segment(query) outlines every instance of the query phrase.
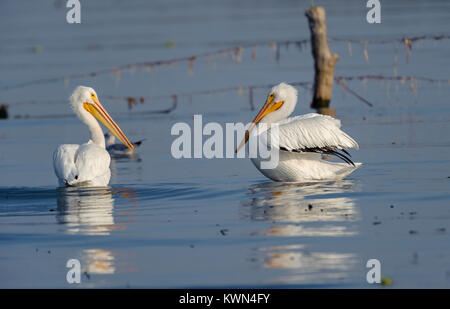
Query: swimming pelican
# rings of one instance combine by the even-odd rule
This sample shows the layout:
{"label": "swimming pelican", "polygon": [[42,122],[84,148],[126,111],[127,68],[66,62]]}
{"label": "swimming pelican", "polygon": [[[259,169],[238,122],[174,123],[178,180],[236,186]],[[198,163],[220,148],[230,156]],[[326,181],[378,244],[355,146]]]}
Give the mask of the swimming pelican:
{"label": "swimming pelican", "polygon": [[[106,144],[106,149],[109,153],[110,155],[115,156],[129,156],[133,154],[133,150],[122,144],[116,143],[115,142],[115,136],[111,134],[107,133],[103,136],[105,136]],[[139,147],[145,139],[143,139],[132,143],[135,149]]]}
{"label": "swimming pelican", "polygon": [[94,186],[107,186],[110,179],[110,156],[105,147],[105,140],[102,129],[96,119],[103,123],[117,138],[129,148],[133,150],[134,146],[129,141],[101,104],[95,91],[91,87],[78,86],[70,97],[70,103],[75,113],[82,122],[89,128],[91,137],[87,143],[81,145],[71,144],[66,144],[58,146],[53,155],[53,164],[55,172],[61,186],[77,186],[81,185]]}
{"label": "swimming pelican", "polygon": [[[269,129],[272,123],[278,124],[278,134],[268,134],[266,146],[271,147],[270,141],[276,139],[278,143],[272,142],[272,147],[278,148],[279,158],[278,165],[272,169],[261,169],[260,164],[262,160],[260,156],[251,159],[253,163],[263,175],[275,181],[292,182],[298,182],[342,179],[359,167],[362,163],[353,163],[346,149],[351,148],[359,148],[358,143],[340,129],[340,121],[329,116],[313,113],[287,118],[293,112],[297,102],[297,89],[285,83],[281,83],[272,88],[264,105],[251,124],[236,152],[248,141],[252,129],[257,126],[252,136],[260,136],[265,130],[259,130],[258,123],[265,123]],[[333,155],[345,161],[345,163],[327,161],[322,158],[323,154]]]}

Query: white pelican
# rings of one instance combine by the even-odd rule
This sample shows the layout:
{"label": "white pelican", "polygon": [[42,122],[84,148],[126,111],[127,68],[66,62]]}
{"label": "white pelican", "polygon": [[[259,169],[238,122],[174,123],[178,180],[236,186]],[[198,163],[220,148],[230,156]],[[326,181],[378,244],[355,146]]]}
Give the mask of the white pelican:
{"label": "white pelican", "polygon": [[78,86],[70,97],[70,103],[75,113],[82,122],[89,128],[91,137],[87,143],[81,145],[71,144],[66,144],[58,146],[53,155],[53,164],[55,172],[61,186],[76,186],[80,185],[95,186],[107,186],[110,179],[110,156],[105,148],[105,140],[103,132],[95,117],[101,122],[123,143],[132,150],[134,147],[129,141],[101,104],[94,89],[82,86]]}
{"label": "white pelican", "polygon": [[[351,148],[358,148],[358,143],[340,129],[340,121],[329,116],[313,113],[287,118],[293,112],[297,102],[297,89],[285,83],[280,83],[271,90],[264,105],[251,124],[236,152],[248,141],[250,132],[259,123],[266,123],[269,130],[271,122],[279,125],[278,135],[268,133],[267,146],[271,148],[270,141],[274,138],[278,140],[279,161],[277,166],[272,169],[261,169],[259,164],[262,160],[259,156],[251,159],[254,165],[267,177],[275,181],[294,182],[332,180],[343,179],[362,164],[352,162],[346,149]],[[344,163],[333,162],[322,159],[322,154],[334,155],[346,162]],[[253,134],[257,137],[265,131],[257,129]]]}
{"label": "white pelican", "polygon": [[[115,156],[129,156],[133,154],[133,150],[123,144],[115,143],[115,136],[111,134],[107,133],[103,136],[105,136],[106,144],[106,149],[109,153],[110,155]],[[135,149],[139,147],[145,139],[143,139],[132,143]]]}

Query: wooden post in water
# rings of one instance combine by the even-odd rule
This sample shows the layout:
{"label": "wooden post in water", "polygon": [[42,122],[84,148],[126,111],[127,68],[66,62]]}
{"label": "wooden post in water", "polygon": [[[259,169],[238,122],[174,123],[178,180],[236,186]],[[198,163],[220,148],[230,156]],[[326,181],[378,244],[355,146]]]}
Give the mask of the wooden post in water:
{"label": "wooden post in water", "polygon": [[311,44],[315,65],[314,94],[311,107],[317,110],[318,113],[332,116],[333,118],[335,115],[335,109],[328,107],[331,100],[333,84],[334,84],[334,69],[339,57],[337,54],[330,51],[327,40],[326,17],[324,7],[312,7],[306,10],[305,14],[308,18],[311,35]]}

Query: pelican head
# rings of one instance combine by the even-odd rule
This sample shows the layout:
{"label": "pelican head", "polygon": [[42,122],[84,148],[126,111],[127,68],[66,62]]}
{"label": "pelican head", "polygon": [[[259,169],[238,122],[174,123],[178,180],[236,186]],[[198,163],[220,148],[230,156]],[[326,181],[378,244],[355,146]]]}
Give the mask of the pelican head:
{"label": "pelican head", "polygon": [[[81,120],[91,129],[91,133],[98,133],[96,132],[92,132],[94,126],[93,123],[97,123],[95,118],[101,122],[108,130],[130,149],[134,149],[134,146],[129,141],[117,124],[114,121],[99,101],[97,94],[93,88],[82,86],[78,86],[74,91],[70,98],[70,102],[74,111]],[[99,132],[101,136],[103,137],[103,133]],[[101,131],[100,127],[97,128]]]}
{"label": "pelican head", "polygon": [[265,103],[257,115],[252,122],[249,128],[246,132],[244,138],[238,147],[235,151],[236,154],[242,146],[248,141],[251,130],[260,122],[265,123],[272,123],[278,121],[287,117],[294,111],[297,101],[297,90],[292,86],[286,83],[282,82],[272,88],[268,95]]}

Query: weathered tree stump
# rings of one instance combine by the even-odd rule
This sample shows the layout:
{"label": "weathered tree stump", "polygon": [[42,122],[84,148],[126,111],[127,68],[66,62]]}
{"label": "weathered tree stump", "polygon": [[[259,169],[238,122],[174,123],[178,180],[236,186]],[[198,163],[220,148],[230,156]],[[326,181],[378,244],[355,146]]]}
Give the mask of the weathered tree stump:
{"label": "weathered tree stump", "polygon": [[311,107],[315,109],[321,114],[325,114],[334,117],[335,115],[335,109],[328,107],[331,99],[334,80],[334,72],[335,66],[339,58],[337,54],[330,51],[327,40],[326,15],[323,7],[312,7],[306,11],[305,14],[308,18],[311,35],[311,46],[315,64],[314,94]]}

